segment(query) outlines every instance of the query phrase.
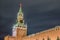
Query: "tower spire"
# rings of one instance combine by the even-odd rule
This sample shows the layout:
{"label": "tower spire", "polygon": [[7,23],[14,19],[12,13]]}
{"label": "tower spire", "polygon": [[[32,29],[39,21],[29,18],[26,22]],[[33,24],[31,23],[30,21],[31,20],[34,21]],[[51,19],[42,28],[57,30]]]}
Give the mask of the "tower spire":
{"label": "tower spire", "polygon": [[20,7],[17,15],[16,24],[13,25],[12,35],[15,36],[16,36],[16,35],[17,31],[16,33],[17,28],[27,28],[27,25],[24,24],[24,17],[22,9],[22,4],[20,2]]}
{"label": "tower spire", "polygon": [[24,25],[24,19],[23,15],[24,17],[22,10],[22,4],[20,2],[20,7],[19,11],[17,15],[17,19],[18,27],[21,27],[19,26],[23,27]]}
{"label": "tower spire", "polygon": [[20,6],[19,13],[22,13],[22,3],[20,3]]}

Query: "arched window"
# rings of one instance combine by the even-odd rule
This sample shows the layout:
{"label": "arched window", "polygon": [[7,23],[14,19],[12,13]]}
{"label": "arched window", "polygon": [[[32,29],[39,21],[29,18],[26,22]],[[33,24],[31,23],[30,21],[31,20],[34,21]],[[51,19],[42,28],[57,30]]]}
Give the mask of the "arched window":
{"label": "arched window", "polygon": [[51,40],[48,36],[47,40]]}
{"label": "arched window", "polygon": [[46,40],[44,38],[41,40]]}
{"label": "arched window", "polygon": [[58,35],[56,40],[60,40],[59,36]]}

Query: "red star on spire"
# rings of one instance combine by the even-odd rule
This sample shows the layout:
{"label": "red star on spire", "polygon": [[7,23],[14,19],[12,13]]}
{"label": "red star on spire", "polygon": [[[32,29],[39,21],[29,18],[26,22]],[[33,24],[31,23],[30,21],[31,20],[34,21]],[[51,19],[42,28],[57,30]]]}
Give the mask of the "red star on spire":
{"label": "red star on spire", "polygon": [[22,7],[22,3],[20,3],[20,7]]}

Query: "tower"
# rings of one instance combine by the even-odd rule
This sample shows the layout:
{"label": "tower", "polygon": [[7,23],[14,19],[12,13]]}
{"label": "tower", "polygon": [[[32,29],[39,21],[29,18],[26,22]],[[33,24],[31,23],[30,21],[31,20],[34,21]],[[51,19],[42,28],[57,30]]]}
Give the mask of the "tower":
{"label": "tower", "polygon": [[22,4],[20,2],[20,8],[18,13],[17,16],[16,24],[13,26],[13,31],[12,35],[15,35],[17,39],[18,40],[27,35],[27,28],[24,23],[24,15],[22,11]]}

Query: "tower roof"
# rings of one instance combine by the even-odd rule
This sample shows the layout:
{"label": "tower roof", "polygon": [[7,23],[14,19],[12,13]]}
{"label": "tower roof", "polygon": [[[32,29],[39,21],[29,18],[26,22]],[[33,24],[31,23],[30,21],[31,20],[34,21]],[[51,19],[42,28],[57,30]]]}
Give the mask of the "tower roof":
{"label": "tower roof", "polygon": [[18,25],[23,26],[24,26],[24,21],[23,17],[24,19],[23,15],[24,17],[22,10],[22,4],[20,2],[20,6],[17,16],[17,25],[20,26]]}
{"label": "tower roof", "polygon": [[18,13],[21,14],[22,14],[22,3],[20,3],[20,8]]}
{"label": "tower roof", "polygon": [[26,26],[24,22],[24,17],[22,9],[22,4],[20,2],[20,6],[17,16],[16,25],[15,23],[14,27],[25,27]]}

